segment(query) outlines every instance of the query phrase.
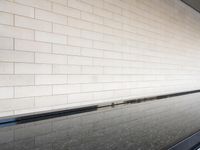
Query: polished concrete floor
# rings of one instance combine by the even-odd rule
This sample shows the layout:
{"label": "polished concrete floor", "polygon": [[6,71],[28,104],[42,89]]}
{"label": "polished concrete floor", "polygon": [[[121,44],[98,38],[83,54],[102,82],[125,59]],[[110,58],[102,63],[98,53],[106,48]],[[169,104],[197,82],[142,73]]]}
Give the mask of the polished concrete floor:
{"label": "polished concrete floor", "polygon": [[153,150],[166,149],[188,136],[192,134],[200,129],[200,111],[199,107],[200,103],[200,94],[192,94],[170,98],[157,100],[135,104],[121,105],[113,107],[104,108],[96,111],[79,114],[68,116],[60,117],[52,119],[29,123],[5,127],[0,127],[0,150]]}

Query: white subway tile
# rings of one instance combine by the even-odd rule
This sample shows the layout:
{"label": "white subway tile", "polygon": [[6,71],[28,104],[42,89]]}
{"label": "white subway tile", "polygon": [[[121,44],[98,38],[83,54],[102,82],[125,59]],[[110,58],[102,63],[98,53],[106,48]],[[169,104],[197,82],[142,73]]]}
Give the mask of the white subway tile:
{"label": "white subway tile", "polygon": [[27,109],[34,108],[35,106],[35,101],[34,97],[27,97],[29,98],[24,98],[12,99],[11,106],[12,106],[12,110],[16,110]]}
{"label": "white subway tile", "polygon": [[50,53],[51,51],[51,44],[49,43],[40,42],[25,40],[15,39],[15,49],[18,50],[26,51],[39,52],[46,52]]}
{"label": "white subway tile", "polygon": [[53,44],[53,53],[58,54],[63,54],[76,55],[80,55],[80,47],[70,46],[57,44]]}
{"label": "white subway tile", "polygon": [[[88,48],[81,48],[81,55],[83,56],[96,57],[103,57],[103,50],[92,49]],[[93,60],[95,59],[94,57]]]}
{"label": "white subway tile", "polygon": [[114,13],[121,14],[122,14],[122,8],[116,6],[112,4],[105,2],[104,3],[104,9],[105,9]]}
{"label": "white subway tile", "polygon": [[0,108],[0,112],[5,111],[12,111],[22,109],[26,109],[33,108],[34,106],[34,98],[30,97],[32,98],[27,98],[11,99],[6,99],[0,100],[0,106],[3,106],[1,107]]}
{"label": "white subway tile", "polygon": [[40,96],[51,95],[52,94],[52,90],[51,86],[23,86],[21,87],[15,87],[15,98],[22,97],[27,97],[36,96]]}
{"label": "white subway tile", "polygon": [[81,12],[81,19],[94,23],[101,24],[103,24],[103,18],[99,16],[89,13],[83,12]]}
{"label": "white subway tile", "polygon": [[68,102],[68,96],[66,95],[56,95],[52,96],[48,96],[36,97],[35,100],[35,106],[38,107],[54,106],[59,105],[67,104]]}
{"label": "white subway tile", "polygon": [[92,32],[94,31],[81,30],[81,37],[84,38],[93,40],[97,40],[102,41],[103,39],[103,34],[102,33]]}
{"label": "white subway tile", "polygon": [[94,100],[100,100],[109,99],[113,99],[114,95],[114,92],[112,91],[105,91],[101,92],[95,92],[94,95]]}
{"label": "white subway tile", "polygon": [[33,18],[34,16],[34,8],[26,6],[11,2],[9,2],[5,0],[1,0],[0,11],[7,12],[9,13],[16,14],[24,16],[31,17]]}
{"label": "white subway tile", "polygon": [[35,39],[36,41],[47,42],[62,44],[66,44],[67,42],[67,37],[63,35],[55,34],[51,33],[43,32],[36,31],[35,34]]}
{"label": "white subway tile", "polygon": [[78,103],[83,102],[81,103],[85,102],[89,102],[90,100],[90,103],[93,99],[93,93],[79,93],[77,94],[70,94],[68,97],[68,103]]}
{"label": "white subway tile", "polygon": [[66,85],[53,85],[53,94],[67,94],[76,93],[80,93],[80,84],[68,84]]}
{"label": "white subway tile", "polygon": [[70,65],[53,65],[53,74],[80,74],[81,72],[81,67],[80,66]]}
{"label": "white subway tile", "polygon": [[51,74],[52,70],[52,66],[51,65],[43,64],[32,64],[20,63],[16,63],[15,66],[15,74]]}
{"label": "white subway tile", "polygon": [[97,80],[96,76],[92,75],[68,75],[68,83],[73,84],[77,83],[75,84],[86,83],[93,83],[97,82]]}
{"label": "white subway tile", "polygon": [[41,108],[36,107],[28,109],[23,109],[14,111],[15,115],[21,115],[31,113],[45,112],[46,111],[52,110],[52,107],[48,106],[44,107],[39,107]]}
{"label": "white subway tile", "polygon": [[120,22],[114,21],[110,19],[104,18],[104,25],[111,27],[111,28],[122,29],[122,23]]}
{"label": "white subway tile", "polygon": [[68,24],[69,26],[78,28],[83,29],[92,30],[93,28],[93,23],[92,23],[82,20],[69,17],[68,20]]}
{"label": "white subway tile", "polygon": [[0,74],[13,74],[14,72],[14,64],[12,63],[8,63],[0,62]]}
{"label": "white subway tile", "polygon": [[113,44],[104,42],[96,41],[95,40],[93,44],[94,48],[99,49],[108,50],[112,50],[113,48]]}
{"label": "white subway tile", "polygon": [[90,29],[91,30],[92,29],[93,31],[102,33],[107,34],[111,34],[112,36],[113,32],[113,28],[106,26],[98,24],[93,24],[93,28]]}
{"label": "white subway tile", "polygon": [[112,12],[108,11],[104,9],[98,8],[94,8],[94,14],[102,17],[109,18],[111,19],[112,17]]}
{"label": "white subway tile", "polygon": [[124,24],[129,24],[130,23],[130,19],[128,19],[128,18],[118,14],[113,13],[113,18],[111,18],[115,21],[120,22]]}
{"label": "white subway tile", "polygon": [[13,15],[8,13],[2,12],[0,12],[0,24],[13,25]]}
{"label": "white subway tile", "polygon": [[30,85],[34,85],[34,76],[32,75],[0,75],[0,86],[17,86]]}
{"label": "white subway tile", "polygon": [[35,18],[38,19],[47,21],[61,24],[67,25],[67,21],[68,21],[67,17],[62,15],[56,14],[52,12],[42,10],[38,9],[36,9],[35,12]]}
{"label": "white subway tile", "polygon": [[75,28],[68,26],[61,25],[55,24],[53,26],[53,32],[56,33],[68,35],[75,36],[80,36],[80,29]]}
{"label": "white subway tile", "polygon": [[55,64],[67,64],[67,56],[63,55],[51,54],[40,53],[36,53],[35,56],[35,61],[36,63],[40,63]]}
{"label": "white subway tile", "polygon": [[120,67],[114,67],[110,66],[112,67],[104,67],[104,74],[119,74],[117,75],[122,74],[122,68]]}
{"label": "white subway tile", "polygon": [[0,61],[11,62],[34,62],[34,53],[28,52],[24,52],[12,51],[0,50]]}
{"label": "white subway tile", "polygon": [[74,9],[69,7],[54,3],[53,6],[53,12],[61,14],[68,16],[75,17],[76,18],[80,18],[80,10]]}
{"label": "white subway tile", "polygon": [[[117,0],[105,0],[105,2],[107,2],[111,4],[126,10],[132,9],[130,7],[130,3],[125,1]],[[134,3],[133,1],[133,5],[136,5]],[[130,2],[131,2],[131,1],[130,0]]]}
{"label": "white subway tile", "polygon": [[43,31],[51,32],[52,28],[52,24],[48,22],[38,20],[30,18],[18,16],[15,16],[15,26],[27,28],[29,29],[33,29]]}
{"label": "white subway tile", "polygon": [[29,39],[31,40],[32,39],[33,41],[34,37],[34,32],[33,30],[25,29],[17,27],[2,25],[0,25],[0,35],[6,37],[18,38],[23,39]]}
{"label": "white subway tile", "polygon": [[123,62],[122,60],[108,59],[97,58],[93,59],[93,61],[94,65],[99,66],[106,66],[113,67],[114,70],[116,66],[117,67],[122,66]]}
{"label": "white subway tile", "polygon": [[81,38],[73,37],[68,37],[68,44],[72,46],[86,47],[91,48],[92,48],[93,44],[92,40],[85,39]]}
{"label": "white subway tile", "polygon": [[[101,0],[82,0],[82,1],[91,5],[94,6],[102,8],[103,6],[103,2],[105,1]],[[94,11],[96,9],[95,7]]]}
{"label": "white subway tile", "polygon": [[14,90],[13,87],[0,87],[0,99],[13,98],[14,94],[14,92],[13,94]]}
{"label": "white subway tile", "polygon": [[67,6],[68,0],[49,0],[52,2],[57,3],[62,5]]}
{"label": "white subway tile", "polygon": [[11,104],[12,101],[9,99],[5,100],[0,100],[0,104],[1,108],[0,106],[0,112],[7,111],[11,111],[12,109],[12,104],[11,106],[12,102]]}
{"label": "white subway tile", "polygon": [[13,39],[12,38],[0,37],[0,49],[5,49],[12,50],[13,48]]}
{"label": "white subway tile", "polygon": [[77,65],[92,65],[93,63],[93,62],[92,58],[87,57],[73,56],[68,56],[68,64]]}
{"label": "white subway tile", "polygon": [[104,42],[107,42],[115,44],[115,45],[123,43],[122,42],[122,38],[120,37],[109,35],[104,34],[103,39]]}
{"label": "white subway tile", "polygon": [[91,12],[92,14],[92,10],[93,10],[91,5],[89,5],[85,3],[81,2],[77,0],[68,0],[68,6],[73,8],[78,9],[82,11]]}
{"label": "white subway tile", "polygon": [[39,8],[47,10],[51,10],[51,2],[50,2],[46,0],[15,0],[15,2],[25,5],[37,8]]}
{"label": "white subway tile", "polygon": [[103,67],[87,66],[82,66],[82,74],[103,74]]}
{"label": "white subway tile", "polygon": [[[81,92],[87,92],[98,91],[102,91],[103,89],[103,84],[96,83],[94,84],[81,84]],[[103,92],[105,92],[104,90]]]}
{"label": "white subway tile", "polygon": [[10,116],[14,115],[14,112],[12,111],[2,111],[4,112],[0,112],[0,116],[3,117]]}
{"label": "white subway tile", "polygon": [[35,84],[38,85],[53,84],[66,84],[67,82],[67,75],[36,75],[35,78]]}
{"label": "white subway tile", "polygon": [[104,51],[104,58],[108,58],[117,59],[122,59],[122,53],[115,52],[109,51]]}

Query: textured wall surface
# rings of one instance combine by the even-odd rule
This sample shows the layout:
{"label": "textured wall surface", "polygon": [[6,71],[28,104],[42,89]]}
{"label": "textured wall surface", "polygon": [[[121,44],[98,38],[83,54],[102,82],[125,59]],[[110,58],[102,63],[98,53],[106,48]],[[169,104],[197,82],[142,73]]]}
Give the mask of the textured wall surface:
{"label": "textured wall surface", "polygon": [[14,115],[63,108],[80,106],[97,103],[142,97],[199,89],[200,87],[200,14],[185,4],[178,0],[65,0],[0,0],[0,116]]}

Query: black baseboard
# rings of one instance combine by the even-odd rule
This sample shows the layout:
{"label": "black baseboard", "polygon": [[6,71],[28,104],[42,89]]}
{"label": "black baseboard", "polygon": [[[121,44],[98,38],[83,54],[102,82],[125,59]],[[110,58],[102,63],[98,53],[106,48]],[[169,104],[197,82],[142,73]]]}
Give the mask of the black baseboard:
{"label": "black baseboard", "polygon": [[99,105],[95,105],[84,107],[71,109],[52,111],[47,112],[43,112],[36,114],[31,114],[23,116],[15,116],[4,118],[0,118],[0,127],[3,126],[7,126],[12,125],[25,123],[37,121],[42,120],[59,117],[63,116],[67,116],[77,114],[88,112],[95,111],[100,108],[107,107],[114,107],[115,105],[130,104],[138,103],[155,100],[161,99],[178,96],[189,94],[196,93],[200,92],[200,90],[192,90],[194,91],[189,91],[176,93],[161,95],[149,97],[135,99],[129,100],[123,100],[125,101],[107,103]]}
{"label": "black baseboard", "polygon": [[0,126],[6,126],[6,124],[10,125],[17,124],[21,124],[31,122],[43,120],[48,119],[64,116],[66,116],[82,113],[93,111],[97,110],[98,106],[96,105],[92,106],[85,107],[72,109],[62,110],[50,112],[48,112],[37,114],[33,114],[25,116],[19,116],[14,118],[10,118],[0,119]]}

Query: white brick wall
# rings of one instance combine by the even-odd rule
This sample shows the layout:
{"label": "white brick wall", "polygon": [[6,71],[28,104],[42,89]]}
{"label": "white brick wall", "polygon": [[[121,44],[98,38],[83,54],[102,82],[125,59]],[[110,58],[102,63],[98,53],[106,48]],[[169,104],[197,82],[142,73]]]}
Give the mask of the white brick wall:
{"label": "white brick wall", "polygon": [[200,14],[184,4],[179,0],[159,0],[153,1],[139,0],[0,0],[0,117],[4,116],[22,114],[60,108],[74,107],[97,103],[157,95],[199,89],[200,87]]}

